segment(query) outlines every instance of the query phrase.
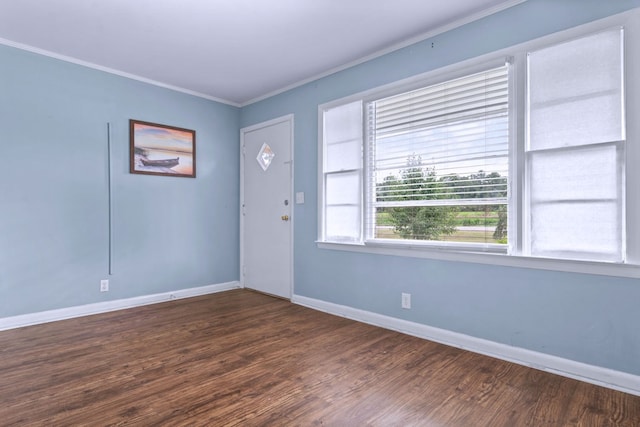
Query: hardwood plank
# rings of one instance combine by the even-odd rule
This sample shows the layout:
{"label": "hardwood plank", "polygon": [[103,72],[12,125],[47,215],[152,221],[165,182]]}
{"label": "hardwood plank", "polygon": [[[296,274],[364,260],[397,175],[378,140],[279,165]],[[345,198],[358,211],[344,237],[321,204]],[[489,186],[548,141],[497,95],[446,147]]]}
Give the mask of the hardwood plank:
{"label": "hardwood plank", "polygon": [[76,425],[251,426],[278,425],[347,426],[363,425],[380,426],[640,426],[640,397],[618,392],[304,308],[272,297],[245,290],[233,291],[0,332],[0,425]]}

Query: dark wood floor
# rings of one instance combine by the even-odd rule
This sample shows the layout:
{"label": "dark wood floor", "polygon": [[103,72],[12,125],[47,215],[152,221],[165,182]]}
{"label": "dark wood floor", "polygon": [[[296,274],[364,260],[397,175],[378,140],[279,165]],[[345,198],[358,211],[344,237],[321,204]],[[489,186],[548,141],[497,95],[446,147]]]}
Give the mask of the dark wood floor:
{"label": "dark wood floor", "polygon": [[640,426],[640,397],[629,395],[307,309],[281,300],[244,290],[234,291],[0,332],[0,426],[30,425],[65,426],[69,425],[230,426],[367,426]]}

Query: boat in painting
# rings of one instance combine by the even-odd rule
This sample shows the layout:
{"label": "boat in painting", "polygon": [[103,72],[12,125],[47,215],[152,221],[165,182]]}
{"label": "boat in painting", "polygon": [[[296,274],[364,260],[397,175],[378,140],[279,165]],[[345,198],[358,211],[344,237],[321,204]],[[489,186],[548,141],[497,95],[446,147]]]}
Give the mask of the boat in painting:
{"label": "boat in painting", "polygon": [[145,166],[162,167],[170,168],[175,166],[178,165],[179,161],[179,157],[177,158],[166,159],[154,160],[144,159],[140,159],[141,163]]}

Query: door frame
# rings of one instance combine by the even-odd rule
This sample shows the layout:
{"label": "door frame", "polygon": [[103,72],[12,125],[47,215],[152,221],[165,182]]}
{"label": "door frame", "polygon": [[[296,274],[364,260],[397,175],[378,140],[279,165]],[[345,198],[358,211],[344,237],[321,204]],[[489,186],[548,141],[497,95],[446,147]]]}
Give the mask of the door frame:
{"label": "door frame", "polygon": [[245,232],[244,207],[245,195],[244,187],[245,175],[244,177],[246,155],[244,147],[245,143],[245,134],[260,129],[284,122],[289,122],[290,130],[289,146],[291,156],[289,181],[290,185],[290,191],[289,198],[291,207],[290,211],[289,230],[290,235],[289,278],[290,286],[288,300],[293,297],[294,285],[294,222],[295,218],[294,187],[294,114],[288,114],[283,116],[249,126],[240,129],[240,201],[239,205],[240,223],[240,268],[239,275],[241,288],[245,288]]}

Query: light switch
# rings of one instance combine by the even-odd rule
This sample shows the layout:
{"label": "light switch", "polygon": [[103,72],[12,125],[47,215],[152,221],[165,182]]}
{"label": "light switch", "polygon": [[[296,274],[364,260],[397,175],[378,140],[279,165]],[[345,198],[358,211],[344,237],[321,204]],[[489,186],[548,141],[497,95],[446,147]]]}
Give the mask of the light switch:
{"label": "light switch", "polygon": [[296,204],[304,204],[304,192],[296,192],[295,196],[295,200]]}

